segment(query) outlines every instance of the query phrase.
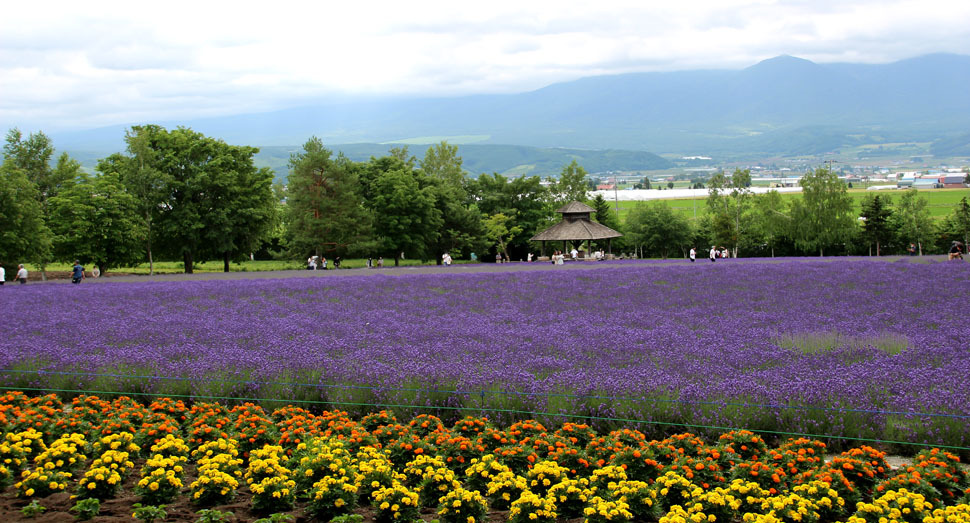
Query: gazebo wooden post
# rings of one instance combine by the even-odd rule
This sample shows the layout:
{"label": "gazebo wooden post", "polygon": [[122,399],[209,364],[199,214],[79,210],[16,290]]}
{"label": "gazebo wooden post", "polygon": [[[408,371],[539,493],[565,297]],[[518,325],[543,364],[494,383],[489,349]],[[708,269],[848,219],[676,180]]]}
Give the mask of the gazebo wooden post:
{"label": "gazebo wooden post", "polygon": [[541,243],[540,252],[540,257],[544,257],[544,254],[545,240],[543,240],[539,243]]}
{"label": "gazebo wooden post", "polygon": [[612,239],[610,238],[607,239],[608,245],[608,253],[612,255],[611,242]]}

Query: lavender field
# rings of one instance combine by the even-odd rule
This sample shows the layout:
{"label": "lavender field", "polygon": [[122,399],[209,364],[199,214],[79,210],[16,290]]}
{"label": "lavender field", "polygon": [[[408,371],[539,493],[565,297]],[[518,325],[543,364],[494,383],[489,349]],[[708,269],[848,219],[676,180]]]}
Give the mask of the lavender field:
{"label": "lavender field", "polygon": [[638,426],[644,432],[728,427],[958,446],[970,446],[970,263],[854,260],[850,261],[793,260],[781,262],[734,260],[718,263],[628,263],[606,267],[453,274],[444,269],[428,274],[246,280],[8,286],[0,289],[0,317],[4,317],[0,349],[0,386],[65,391],[87,390],[229,398],[276,398],[286,401],[326,402],[352,412],[373,409],[370,405],[433,406],[456,415],[485,413],[493,418],[583,416],[598,424],[651,423]]}

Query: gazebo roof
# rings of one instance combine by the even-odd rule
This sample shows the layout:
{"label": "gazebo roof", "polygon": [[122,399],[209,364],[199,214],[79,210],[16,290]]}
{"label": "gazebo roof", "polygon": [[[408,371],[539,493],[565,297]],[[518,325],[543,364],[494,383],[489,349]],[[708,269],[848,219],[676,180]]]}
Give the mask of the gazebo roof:
{"label": "gazebo roof", "polygon": [[586,220],[577,220],[575,221],[564,221],[560,222],[531,238],[531,241],[565,241],[588,240],[597,240],[620,237],[622,234],[610,228],[598,223]]}
{"label": "gazebo roof", "polygon": [[594,213],[597,211],[595,209],[587,205],[577,201],[572,201],[554,212],[565,214],[582,213]]}

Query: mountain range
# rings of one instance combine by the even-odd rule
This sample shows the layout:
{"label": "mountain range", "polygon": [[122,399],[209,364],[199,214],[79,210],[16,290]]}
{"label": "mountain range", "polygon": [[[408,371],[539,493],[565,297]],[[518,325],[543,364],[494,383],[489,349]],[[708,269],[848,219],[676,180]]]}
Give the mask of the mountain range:
{"label": "mountain range", "polygon": [[[495,146],[641,151],[665,154],[697,154],[729,156],[819,154],[858,144],[944,141],[962,151],[970,141],[970,55],[933,54],[886,64],[817,63],[790,56],[777,56],[744,69],[638,73],[583,78],[517,94],[463,96],[448,98],[352,98],[266,113],[159,123],[167,127],[186,126],[231,143],[287,147],[297,146],[314,134],[329,144],[433,143],[450,137],[453,143]],[[59,148],[71,151],[119,151],[126,125],[52,135]],[[490,167],[487,161],[482,166],[487,171],[503,172],[507,166]]]}

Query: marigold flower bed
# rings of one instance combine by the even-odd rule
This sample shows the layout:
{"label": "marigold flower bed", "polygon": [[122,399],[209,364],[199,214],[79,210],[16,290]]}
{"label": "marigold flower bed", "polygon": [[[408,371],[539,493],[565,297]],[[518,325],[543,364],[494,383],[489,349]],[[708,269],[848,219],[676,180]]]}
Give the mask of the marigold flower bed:
{"label": "marigold flower bed", "polygon": [[531,419],[500,427],[487,418],[467,417],[449,425],[431,414],[403,420],[386,410],[355,418],[342,411],[312,411],[288,405],[270,411],[254,404],[188,403],[163,397],[144,404],[123,396],[109,400],[86,395],[65,399],[52,395],[30,397],[13,390],[0,397],[0,486],[0,517],[22,520],[21,510],[34,500],[49,510],[46,521],[71,521],[67,509],[82,499],[100,499],[103,517],[130,517],[133,504],[166,504],[174,521],[194,521],[201,509],[232,510],[239,522],[283,512],[304,520],[327,521],[342,514],[361,513],[378,523],[437,519],[449,523],[474,523],[478,521],[545,522],[578,518],[590,523],[635,521],[684,522],[745,522],[954,523],[970,521],[970,476],[956,455],[937,449],[924,449],[903,469],[891,470],[882,451],[861,445],[824,462],[825,443],[801,437],[770,447],[759,434],[734,430],[709,440],[685,432],[654,441],[631,428],[601,433],[586,425],[566,422],[553,428]]}

